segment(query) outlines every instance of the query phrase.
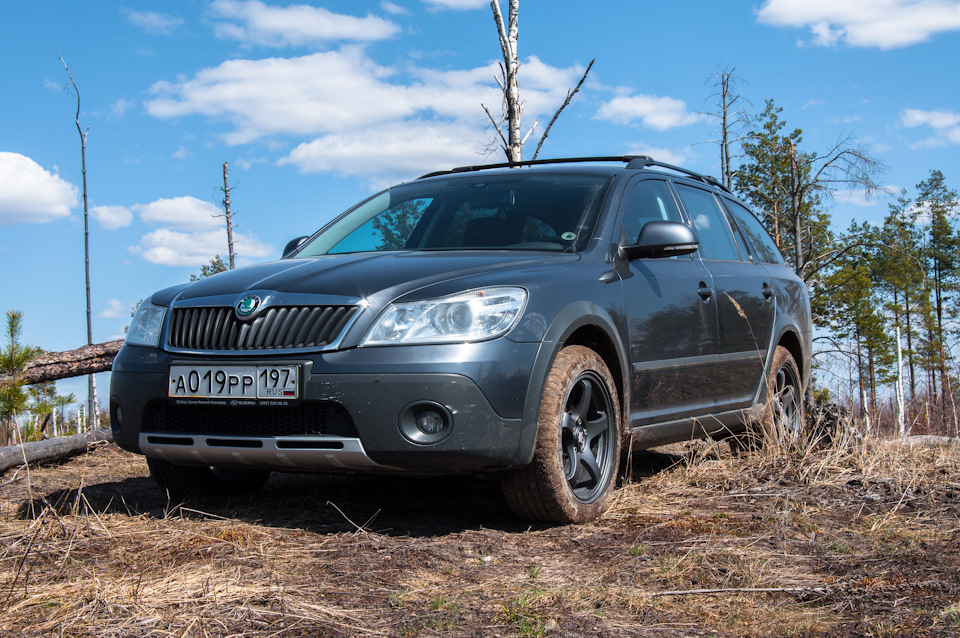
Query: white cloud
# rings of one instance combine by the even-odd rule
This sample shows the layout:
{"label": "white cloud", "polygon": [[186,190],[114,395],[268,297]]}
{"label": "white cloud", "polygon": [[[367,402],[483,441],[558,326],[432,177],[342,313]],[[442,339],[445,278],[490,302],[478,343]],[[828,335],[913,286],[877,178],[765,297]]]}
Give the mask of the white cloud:
{"label": "white cloud", "polygon": [[70,210],[78,204],[78,188],[57,175],[47,171],[29,157],[14,152],[0,152],[0,204],[0,226],[18,223],[45,223],[70,216]]}
{"label": "white cloud", "polygon": [[370,15],[363,18],[333,13],[323,8],[300,4],[283,7],[269,6],[258,0],[216,0],[210,7],[216,17],[232,21],[215,23],[215,33],[219,38],[239,40],[246,43],[270,47],[299,46],[334,41],[369,41],[386,39],[395,35],[400,28],[388,20]]}
{"label": "white cloud", "polygon": [[[168,229],[158,229],[143,236],[137,246],[130,247],[130,251],[141,256],[144,260],[152,264],[181,267],[186,266],[194,267],[208,263],[217,254],[224,255],[227,249],[225,232],[219,229],[201,232],[184,232]],[[273,246],[264,243],[251,234],[234,233],[235,252],[244,258],[261,258],[271,256],[274,252]]]}
{"label": "white cloud", "polygon": [[173,229],[187,231],[204,231],[216,228],[225,227],[222,211],[211,203],[189,196],[159,199],[151,203],[132,205],[132,209],[138,212],[142,221],[153,226],[161,225]]}
{"label": "white cloud", "polygon": [[457,124],[448,124],[433,122],[411,122],[407,121],[351,134],[332,134],[298,146],[278,163],[295,165],[303,172],[328,171],[343,175],[377,175],[377,183],[411,179],[430,171],[480,162],[476,149],[477,141],[483,137],[483,128]]}
{"label": "white cloud", "polygon": [[395,3],[387,1],[383,1],[380,3],[382,9],[388,13],[395,15],[410,15],[410,11],[404,7]]}
{"label": "white cloud", "polygon": [[468,10],[484,8],[489,6],[489,0],[424,0],[425,4],[430,8],[441,9]]}
{"label": "white cloud", "polygon": [[104,229],[117,229],[130,226],[133,216],[129,209],[123,206],[116,205],[114,206],[94,206],[89,211]]}
{"label": "white cloud", "polygon": [[906,126],[911,127],[926,125],[937,129],[953,127],[960,124],[960,114],[950,111],[943,110],[927,111],[912,109],[905,109],[901,116],[902,123]]}
{"label": "white cloud", "polygon": [[758,11],[758,20],[762,23],[783,27],[808,28],[813,36],[811,43],[816,46],[835,46],[841,44],[854,47],[873,47],[888,49],[908,46],[926,41],[938,33],[960,30],[960,3],[952,0],[768,0]]}
{"label": "white cloud", "polygon": [[631,155],[645,155],[662,162],[679,166],[683,166],[687,163],[688,155],[685,153],[678,153],[669,149],[653,147],[641,144],[630,146],[626,154]]}
{"label": "white cloud", "polygon": [[108,307],[100,312],[98,316],[102,318],[110,319],[129,318],[131,311],[129,305],[125,304],[119,300],[115,299],[108,299]]}
{"label": "white cloud", "polygon": [[645,126],[658,130],[664,130],[676,127],[689,125],[702,120],[703,116],[688,110],[686,104],[681,100],[668,97],[660,97],[642,94],[633,96],[625,95],[620,95],[601,105],[596,114],[596,118],[619,124],[631,124],[638,120]]}
{"label": "white cloud", "polygon": [[194,114],[226,119],[233,123],[235,129],[225,137],[230,144],[248,143],[264,136],[276,134],[301,135],[346,130],[411,115],[417,108],[407,87],[386,83],[394,71],[376,64],[364,56],[360,48],[348,47],[343,50],[287,59],[271,58],[260,60],[230,60],[217,67],[202,70],[192,79],[173,84],[162,82],[154,85],[150,91],[161,96],[147,103],[147,111],[155,117],[168,118]]}
{"label": "white cloud", "polygon": [[181,19],[170,15],[146,11],[138,11],[122,8],[120,11],[126,15],[128,21],[137,26],[150,33],[161,34],[170,34],[179,26],[185,22]]}
{"label": "white cloud", "polygon": [[110,106],[110,112],[113,117],[117,119],[122,119],[128,110],[136,104],[133,100],[119,99]]}
{"label": "white cloud", "polygon": [[[276,135],[313,139],[298,146],[281,161],[307,171],[332,170],[341,174],[410,176],[454,163],[476,163],[476,147],[494,137],[480,104],[498,113],[503,96],[492,80],[499,72],[495,63],[469,69],[441,71],[412,66],[401,69],[376,65],[359,46],[288,59],[234,60],[202,71],[176,84],[161,81],[152,88],[157,98],[147,103],[148,112],[160,118],[200,115],[228,122],[232,128],[223,137],[229,144],[245,144]],[[525,130],[539,117],[542,124],[551,116],[582,73],[582,67],[555,68],[532,56],[522,66]]]}
{"label": "white cloud", "polygon": [[927,111],[912,109],[906,109],[901,114],[901,123],[907,127],[915,127],[926,126],[934,129],[935,135],[932,137],[913,144],[911,148],[928,148],[952,144],[960,144],[960,114],[950,111],[943,110]]}
{"label": "white cloud", "polygon": [[[172,198],[159,199],[147,204],[138,204],[131,206],[145,223],[159,228],[142,236],[138,245],[127,248],[133,253],[137,254],[150,263],[171,266],[196,266],[206,264],[217,254],[227,255],[225,221],[219,208],[208,202],[189,196]],[[245,259],[255,259],[270,256],[275,252],[272,246],[261,241],[254,234],[234,232],[234,249],[237,255]]]}

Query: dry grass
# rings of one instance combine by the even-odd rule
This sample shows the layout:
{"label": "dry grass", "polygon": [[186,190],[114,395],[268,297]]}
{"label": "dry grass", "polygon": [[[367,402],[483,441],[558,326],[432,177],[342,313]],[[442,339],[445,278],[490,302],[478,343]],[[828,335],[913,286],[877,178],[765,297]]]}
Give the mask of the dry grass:
{"label": "dry grass", "polygon": [[166,503],[149,480],[143,460],[108,445],[59,467],[39,468],[0,489],[0,636],[825,636],[954,636],[960,634],[960,456],[957,447],[906,447],[890,441],[851,439],[820,448],[792,443],[732,455],[725,445],[692,444],[673,453],[638,453],[608,515],[590,525],[528,528],[506,511],[496,485],[467,479],[275,476],[262,493],[240,500],[209,500],[182,507]]}

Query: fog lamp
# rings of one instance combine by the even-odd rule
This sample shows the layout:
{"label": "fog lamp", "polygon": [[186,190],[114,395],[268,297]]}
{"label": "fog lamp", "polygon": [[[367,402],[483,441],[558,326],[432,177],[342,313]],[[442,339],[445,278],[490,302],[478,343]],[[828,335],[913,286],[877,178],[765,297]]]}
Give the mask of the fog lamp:
{"label": "fog lamp", "polygon": [[430,409],[426,409],[416,413],[416,425],[418,430],[427,435],[435,435],[440,433],[444,426],[444,419],[436,410]]}
{"label": "fog lamp", "polygon": [[401,412],[399,416],[399,428],[404,437],[414,444],[429,445],[437,443],[448,437],[453,427],[453,416],[447,408],[437,403],[430,401],[419,401],[407,405]]}

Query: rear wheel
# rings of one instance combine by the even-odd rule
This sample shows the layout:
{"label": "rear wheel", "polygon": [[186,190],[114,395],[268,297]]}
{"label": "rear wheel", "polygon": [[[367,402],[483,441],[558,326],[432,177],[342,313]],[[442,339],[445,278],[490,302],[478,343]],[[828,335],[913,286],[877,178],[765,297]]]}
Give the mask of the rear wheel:
{"label": "rear wheel", "polygon": [[781,346],[777,346],[767,381],[768,397],[768,407],[767,420],[773,436],[795,439],[801,435],[803,427],[803,396],[799,370],[796,362],[788,350]]}
{"label": "rear wheel", "polygon": [[762,415],[758,421],[750,424],[745,432],[730,439],[731,448],[737,451],[761,448],[770,443],[783,443],[797,440],[804,433],[803,396],[800,373],[796,362],[791,353],[784,347],[777,345],[766,380],[767,396]]}
{"label": "rear wheel", "polygon": [[271,472],[264,470],[228,468],[204,466],[180,466],[161,459],[146,458],[151,475],[160,488],[166,491],[171,500],[184,500],[193,497],[235,495],[250,493],[262,488],[268,479]]}
{"label": "rear wheel", "polygon": [[536,444],[533,462],[502,483],[503,493],[514,512],[525,519],[557,523],[578,523],[595,519],[604,512],[608,505],[618,467],[620,450],[620,412],[616,386],[605,364],[595,352],[583,346],[570,346],[560,351],[548,375],[542,391]]}

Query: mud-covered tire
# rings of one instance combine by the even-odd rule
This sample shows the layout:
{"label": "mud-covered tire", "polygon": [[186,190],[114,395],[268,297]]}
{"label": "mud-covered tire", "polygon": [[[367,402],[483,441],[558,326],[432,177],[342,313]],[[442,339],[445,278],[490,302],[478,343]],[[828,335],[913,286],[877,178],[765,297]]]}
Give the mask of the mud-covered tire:
{"label": "mud-covered tire", "polygon": [[594,351],[582,346],[568,346],[559,352],[547,377],[541,393],[537,436],[532,463],[501,483],[506,500],[517,515],[528,520],[562,524],[587,522],[600,516],[608,507],[619,464],[621,443],[620,410],[616,383],[603,361]]}
{"label": "mud-covered tire", "polygon": [[798,365],[789,351],[781,346],[777,346],[767,379],[767,403],[765,417],[765,426],[770,435],[778,437],[787,437],[792,440],[799,438],[804,432],[803,401],[803,389]]}
{"label": "mud-covered tire", "polygon": [[731,447],[735,452],[759,449],[772,442],[782,443],[799,440],[802,436],[806,436],[803,406],[803,390],[799,369],[793,355],[785,348],[777,345],[766,379],[766,398],[761,417],[755,422],[748,424],[746,431],[729,439]]}
{"label": "mud-covered tire", "polygon": [[164,460],[147,458],[147,463],[152,477],[159,487],[166,492],[171,501],[181,501],[196,497],[238,495],[254,492],[263,487],[271,473],[265,470],[225,468],[204,466],[184,466],[176,465]]}

